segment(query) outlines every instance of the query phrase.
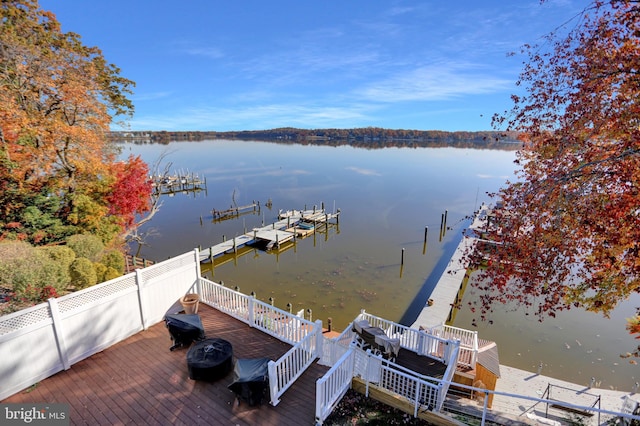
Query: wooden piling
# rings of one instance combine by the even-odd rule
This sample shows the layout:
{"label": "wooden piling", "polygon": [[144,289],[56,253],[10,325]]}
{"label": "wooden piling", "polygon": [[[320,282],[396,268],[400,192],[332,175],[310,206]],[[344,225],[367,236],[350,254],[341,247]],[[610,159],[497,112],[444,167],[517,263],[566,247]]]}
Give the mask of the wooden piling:
{"label": "wooden piling", "polygon": [[428,226],[425,226],[424,236],[423,249],[423,255],[426,254],[427,245],[428,235]]}

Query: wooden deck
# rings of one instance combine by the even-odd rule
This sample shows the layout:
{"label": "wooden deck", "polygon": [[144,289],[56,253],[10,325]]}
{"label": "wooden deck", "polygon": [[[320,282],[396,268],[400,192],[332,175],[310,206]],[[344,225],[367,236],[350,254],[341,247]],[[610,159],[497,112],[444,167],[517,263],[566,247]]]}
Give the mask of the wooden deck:
{"label": "wooden deck", "polygon": [[[71,424],[107,425],[142,424],[164,424],[187,425],[200,424],[263,425],[312,425],[315,417],[315,381],[329,369],[314,363],[282,397],[276,408],[267,403],[257,407],[250,407],[244,403],[237,404],[234,394],[226,388],[234,378],[232,373],[215,383],[197,382],[189,379],[186,358],[187,349],[168,350],[172,344],[168,331],[162,322],[72,366],[70,370],[61,372],[20,393],[5,399],[2,403],[65,403],[70,405]],[[199,311],[207,337],[220,337],[232,343],[235,358],[269,357],[275,360],[289,350],[290,346],[212,308],[201,304]]]}

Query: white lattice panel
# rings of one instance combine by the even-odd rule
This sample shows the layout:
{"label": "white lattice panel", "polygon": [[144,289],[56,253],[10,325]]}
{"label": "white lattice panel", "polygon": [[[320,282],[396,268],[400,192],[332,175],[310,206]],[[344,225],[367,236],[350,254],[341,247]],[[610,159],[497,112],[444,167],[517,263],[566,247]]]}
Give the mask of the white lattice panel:
{"label": "white lattice panel", "polygon": [[118,293],[136,286],[136,278],[135,274],[130,274],[104,283],[62,297],[58,300],[60,311],[62,314],[82,307],[86,305],[106,298],[114,294]]}
{"label": "white lattice panel", "polygon": [[194,253],[190,252],[162,262],[141,270],[142,277],[145,282],[150,281],[158,277],[175,272],[175,271],[184,267],[194,267],[195,259]]}
{"label": "white lattice panel", "polygon": [[48,304],[44,303],[34,307],[0,317],[0,336],[49,320],[51,318]]}

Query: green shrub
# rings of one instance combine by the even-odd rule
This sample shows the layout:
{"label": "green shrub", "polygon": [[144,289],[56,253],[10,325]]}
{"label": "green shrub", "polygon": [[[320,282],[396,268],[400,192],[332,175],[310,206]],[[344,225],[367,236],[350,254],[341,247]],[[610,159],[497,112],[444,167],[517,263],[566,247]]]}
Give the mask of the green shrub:
{"label": "green shrub", "polygon": [[30,244],[20,241],[3,241],[0,245],[0,285],[14,289],[14,283],[17,279],[16,274],[18,274],[20,269],[28,266],[25,261],[30,257],[33,250]]}
{"label": "green shrub", "polygon": [[105,272],[103,281],[106,281],[117,278],[123,275],[123,274],[113,268],[109,267],[108,266]]}
{"label": "green shrub", "polygon": [[105,252],[100,262],[109,268],[113,269],[120,275],[124,274],[125,266],[125,259],[124,254],[116,250],[110,250]]}
{"label": "green shrub", "polygon": [[100,283],[106,281],[105,278],[107,268],[108,267],[103,264],[98,262],[94,262],[93,265],[95,269],[97,282]]}
{"label": "green shrub", "polygon": [[97,283],[97,273],[94,264],[88,258],[82,257],[77,257],[72,263],[70,267],[71,283],[79,289],[87,288]]}
{"label": "green shrub", "polygon": [[[0,244],[0,284],[12,289],[18,299],[23,299],[34,302],[38,302],[51,295],[62,293],[69,283],[69,267],[74,256],[72,250],[62,247],[41,247],[35,248],[25,242],[13,241]],[[45,287],[49,290],[44,291]]]}
{"label": "green shrub", "polygon": [[64,246],[47,246],[43,247],[37,247],[36,251],[40,252],[46,255],[50,261],[44,261],[47,264],[46,271],[44,270],[45,280],[59,292],[65,289],[69,284],[71,280],[70,273],[70,267],[76,256],[71,248]]}
{"label": "green shrub", "polygon": [[101,239],[96,236],[88,234],[77,234],[67,238],[67,244],[75,253],[77,258],[85,258],[93,262],[99,261],[103,255],[105,247]]}

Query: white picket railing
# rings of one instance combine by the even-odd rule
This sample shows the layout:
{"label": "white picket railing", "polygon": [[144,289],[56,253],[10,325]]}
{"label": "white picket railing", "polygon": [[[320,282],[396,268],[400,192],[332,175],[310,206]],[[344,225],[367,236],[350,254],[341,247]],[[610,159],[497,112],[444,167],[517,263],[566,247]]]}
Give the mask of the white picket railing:
{"label": "white picket railing", "polygon": [[427,332],[448,340],[456,340],[460,341],[460,354],[458,362],[461,366],[465,366],[474,369],[477,360],[477,356],[479,348],[477,331],[473,331],[446,325],[444,323],[439,326],[433,327]]}
{"label": "white picket railing", "polygon": [[202,302],[207,304],[259,330],[294,346],[277,361],[270,361],[268,365],[270,393],[270,403],[275,406],[280,402],[280,398],[284,393],[323,352],[322,320],[311,322],[301,317],[274,307],[257,299],[253,296],[246,295],[204,278],[200,278],[199,282]]}
{"label": "white picket railing", "polygon": [[428,356],[446,364],[449,362],[450,346],[451,341],[425,331],[412,328],[369,314],[362,310],[355,320],[366,320],[371,326],[382,328],[389,337],[399,339],[401,347],[414,352],[418,354]]}
{"label": "white picket railing", "polygon": [[315,324],[302,318],[263,302],[250,295],[246,295],[204,278],[200,278],[199,282],[201,290],[201,301],[227,314],[284,342],[294,345],[304,339],[308,334],[313,332]]}
{"label": "white picket railing", "polygon": [[350,347],[337,361],[325,375],[316,382],[316,423],[321,424],[329,415],[351,386],[353,376],[356,353],[356,349]]}
{"label": "white picket railing", "polygon": [[365,382],[368,395],[369,384],[372,384],[406,399],[414,404],[414,417],[417,416],[419,410],[427,409],[432,410],[441,405],[446,395],[441,391],[442,387],[441,381],[423,376],[368,352],[356,350],[356,373]]}
{"label": "white picket railing", "polygon": [[270,361],[268,364],[269,380],[271,403],[274,406],[278,404],[282,395],[302,374],[313,362],[321,351],[322,341],[322,323],[319,319],[315,324],[314,330],[276,361]]}
{"label": "white picket railing", "polygon": [[322,365],[332,367],[348,350],[354,338],[354,332],[352,329],[352,322],[339,336],[329,339],[324,339],[322,356],[318,362]]}

